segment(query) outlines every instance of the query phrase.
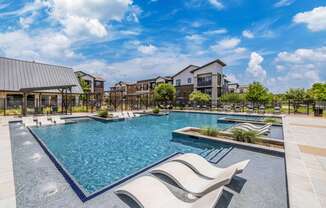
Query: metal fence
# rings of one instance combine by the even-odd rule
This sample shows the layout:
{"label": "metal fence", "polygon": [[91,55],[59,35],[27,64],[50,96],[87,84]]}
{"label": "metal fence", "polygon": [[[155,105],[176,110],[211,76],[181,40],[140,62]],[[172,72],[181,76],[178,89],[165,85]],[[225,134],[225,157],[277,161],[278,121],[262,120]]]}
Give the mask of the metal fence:
{"label": "metal fence", "polygon": [[[326,110],[326,102],[322,102],[310,100],[292,100],[267,103],[240,102],[236,103],[225,103],[219,102],[214,105],[206,103],[199,103],[187,101],[188,102],[179,102],[177,101],[164,103],[155,101],[152,95],[128,96],[104,97],[100,101],[95,99],[88,95],[81,95],[78,104],[73,97],[68,95],[63,97],[61,105],[57,105],[57,102],[53,103],[47,103],[47,104],[33,100],[27,100],[27,114],[48,114],[61,113],[70,114],[74,112],[95,112],[102,108],[108,109],[110,111],[142,110],[144,110],[156,107],[165,108],[171,108],[195,110],[203,110],[226,111],[238,112],[257,113],[274,113],[278,114],[282,113],[293,114],[304,114],[309,115],[322,116]],[[16,99],[10,98],[11,99],[0,98],[0,115],[21,115],[22,111],[23,101],[17,97]]]}
{"label": "metal fence", "polygon": [[[63,97],[62,101],[58,105],[58,101],[52,102],[44,102],[41,100],[35,99],[27,99],[26,108],[27,106],[27,115],[44,114],[58,114],[56,113],[70,114],[74,112],[94,112],[100,108],[104,104],[102,100],[97,100],[93,99],[89,96],[85,96],[83,100],[81,95],[77,104],[74,96],[67,95]],[[7,116],[13,115],[18,116],[22,115],[23,109],[23,100],[21,96],[14,97],[0,98],[0,115]]]}

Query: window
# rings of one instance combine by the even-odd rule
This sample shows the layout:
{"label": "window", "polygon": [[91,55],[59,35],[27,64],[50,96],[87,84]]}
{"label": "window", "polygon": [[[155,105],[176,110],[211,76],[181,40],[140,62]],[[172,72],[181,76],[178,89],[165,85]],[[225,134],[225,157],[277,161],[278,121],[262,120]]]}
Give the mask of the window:
{"label": "window", "polygon": [[148,90],[148,86],[149,87],[147,83],[146,83],[144,84],[143,85],[143,90]]}
{"label": "window", "polygon": [[102,82],[100,81],[95,81],[95,87],[102,87]]}
{"label": "window", "polygon": [[203,88],[198,90],[201,92],[207,94],[211,96],[212,94],[212,89],[210,88]]}
{"label": "window", "polygon": [[176,81],[176,86],[180,86],[181,85],[181,81],[182,80],[178,79]]}
{"label": "window", "polygon": [[188,78],[187,83],[190,84],[192,82],[192,78]]}
{"label": "window", "polygon": [[197,79],[197,83],[198,81],[197,85],[200,86],[211,86],[212,84],[212,78],[211,74],[207,75],[208,74],[204,75],[199,75]]}

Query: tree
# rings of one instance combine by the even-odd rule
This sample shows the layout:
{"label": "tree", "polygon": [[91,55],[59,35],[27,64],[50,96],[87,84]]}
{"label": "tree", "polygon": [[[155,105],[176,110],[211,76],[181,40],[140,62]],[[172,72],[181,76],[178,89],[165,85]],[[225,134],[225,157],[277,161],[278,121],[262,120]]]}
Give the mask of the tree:
{"label": "tree", "polygon": [[326,101],[326,83],[317,83],[313,84],[312,88],[308,90],[308,95],[309,93],[310,97],[316,101]]}
{"label": "tree", "polygon": [[267,103],[271,98],[270,94],[268,93],[268,89],[264,87],[261,83],[257,82],[253,82],[253,83],[249,85],[248,91],[246,94],[246,99],[251,102],[256,103]]}
{"label": "tree", "polygon": [[174,99],[176,92],[176,90],[174,86],[170,84],[166,83],[162,83],[164,84],[159,84],[159,85],[155,87],[154,92],[154,100],[158,102],[162,102],[166,105],[168,101],[172,102]]}
{"label": "tree", "polygon": [[304,88],[291,88],[287,91],[286,91],[285,95],[284,95],[287,101],[288,100],[301,100],[299,101],[306,99],[307,97],[307,96],[306,92]]}
{"label": "tree", "polygon": [[211,98],[208,94],[200,92],[201,91],[193,91],[189,96],[190,101],[196,102],[199,103],[208,103],[211,99]]}
{"label": "tree", "polygon": [[304,88],[291,88],[285,93],[284,97],[289,101],[291,100],[292,101],[292,105],[295,113],[296,112],[297,112],[300,105],[301,104],[297,101],[302,101],[306,99],[307,98],[307,94]]}
{"label": "tree", "polygon": [[80,77],[78,77],[80,85],[83,91],[83,94],[81,95],[81,99],[83,102],[83,103],[85,102],[87,98],[87,94],[91,91],[91,87],[89,85],[85,80]]}
{"label": "tree", "polygon": [[220,99],[222,102],[231,103],[240,103],[244,101],[245,101],[245,96],[244,94],[229,93],[222,95],[220,98]]}

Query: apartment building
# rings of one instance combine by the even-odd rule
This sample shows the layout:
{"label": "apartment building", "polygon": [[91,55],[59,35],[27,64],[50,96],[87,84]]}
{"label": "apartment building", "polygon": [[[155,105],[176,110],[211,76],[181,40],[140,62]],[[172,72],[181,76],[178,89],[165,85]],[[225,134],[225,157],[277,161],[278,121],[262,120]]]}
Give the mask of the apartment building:
{"label": "apartment building", "polygon": [[199,67],[197,66],[191,65],[182,70],[173,76],[173,83],[176,88],[177,92],[177,100],[182,101],[187,101],[189,96],[192,91],[200,91],[207,94],[211,96],[212,100],[212,104],[216,104],[218,99],[227,89],[227,85],[228,81],[226,80],[223,72],[223,68],[227,65],[219,59],[217,59],[204,65]]}
{"label": "apartment building", "polygon": [[162,83],[168,83],[173,84],[173,78],[169,76],[161,77],[163,76],[158,76],[158,77],[151,79],[137,81],[136,86],[136,92],[139,94],[146,94],[150,95],[152,94],[155,87],[156,86]]}
{"label": "apartment building", "polygon": [[189,95],[193,92],[194,88],[194,80],[193,76],[192,71],[200,67],[194,65],[190,65],[183,69],[173,76],[173,85],[175,86],[176,90],[176,101],[180,103],[187,103],[189,99]]}
{"label": "apartment building", "polygon": [[106,81],[102,78],[101,77],[89,74],[82,71],[76,71],[75,73],[78,78],[82,79],[89,85],[91,89],[90,88],[90,93],[99,94],[103,94],[104,92],[104,83]]}
{"label": "apartment building", "polygon": [[241,85],[237,83],[229,83],[228,86],[228,92],[233,93],[240,93],[238,94],[246,93],[248,90],[248,85]]}
{"label": "apartment building", "polygon": [[[176,101],[180,103],[187,103],[189,100],[189,96],[192,92],[197,90],[210,95],[212,99],[212,104],[216,104],[220,96],[228,91],[229,82],[224,74],[223,68],[227,65],[219,59],[217,59],[202,66],[190,65],[181,70],[173,76],[159,76],[155,78],[137,81],[133,86],[133,92],[127,87],[131,85],[121,82],[120,82],[113,86],[110,91],[111,99],[113,99],[118,98],[116,93],[118,89],[124,97],[132,95],[143,96],[147,97],[152,95],[155,87],[156,86],[162,83],[169,83],[175,86],[176,90]],[[115,93],[115,98],[114,97],[112,93]]]}

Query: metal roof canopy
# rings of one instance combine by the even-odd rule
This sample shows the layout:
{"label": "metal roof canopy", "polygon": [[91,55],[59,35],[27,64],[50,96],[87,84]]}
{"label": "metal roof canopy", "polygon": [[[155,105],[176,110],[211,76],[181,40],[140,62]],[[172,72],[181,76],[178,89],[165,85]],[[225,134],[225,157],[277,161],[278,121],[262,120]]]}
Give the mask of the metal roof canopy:
{"label": "metal roof canopy", "polygon": [[60,86],[53,86],[39,87],[25,88],[21,88],[20,91],[23,92],[34,92],[40,90],[48,90],[59,89],[57,90],[63,89],[67,89],[77,86],[75,85],[64,85]]}

